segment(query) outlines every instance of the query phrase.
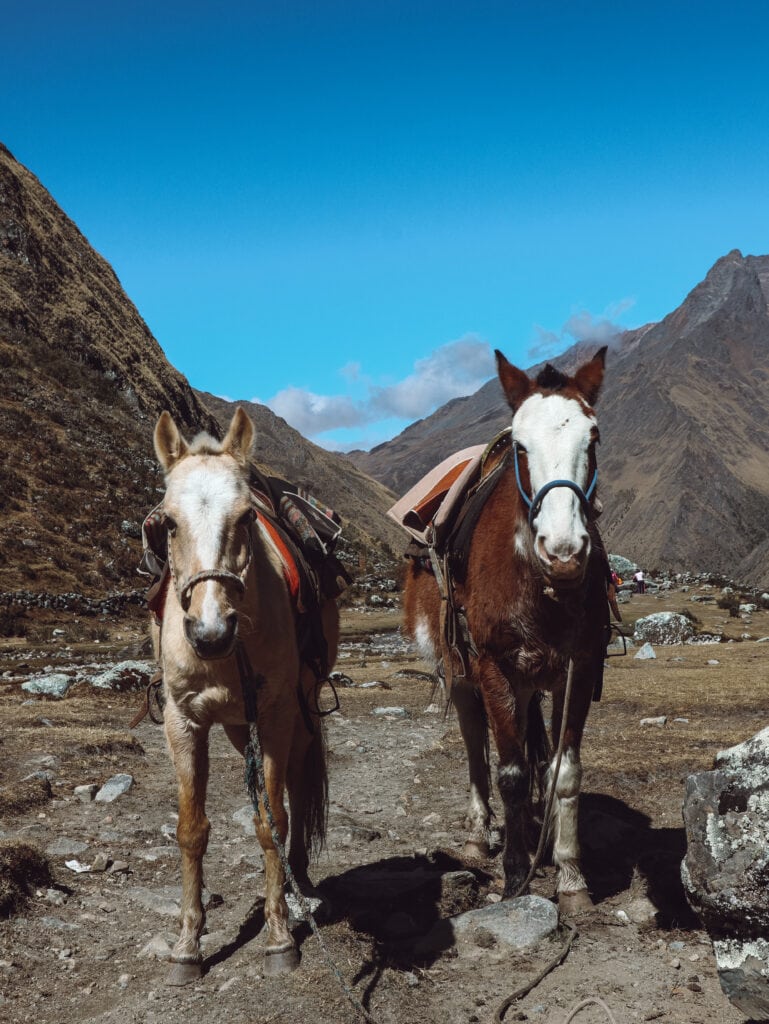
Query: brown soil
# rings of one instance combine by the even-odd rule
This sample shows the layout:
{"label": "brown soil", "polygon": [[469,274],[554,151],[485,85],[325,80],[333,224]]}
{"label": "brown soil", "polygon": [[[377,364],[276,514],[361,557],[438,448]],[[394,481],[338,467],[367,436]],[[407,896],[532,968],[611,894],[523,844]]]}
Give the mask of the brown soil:
{"label": "brown soil", "polygon": [[[4,849],[23,841],[42,851],[63,837],[89,844],[76,858],[90,865],[98,853],[128,864],[128,873],[74,873],[63,864],[70,856],[48,855],[53,882],[45,882],[37,860],[26,903],[0,925],[0,1016],[11,1024],[87,1021],[186,1024],[191,1017],[216,1024],[316,1024],[356,1019],[305,926],[297,926],[303,954],[300,969],[288,977],[263,978],[260,895],[263,879],[259,846],[231,817],[247,803],[240,760],[219,732],[214,737],[208,811],[213,830],[205,864],[210,900],[204,979],[185,990],[164,987],[166,965],[140,953],[155,935],[173,936],[176,920],[142,906],[142,897],[179,884],[179,865],[173,837],[175,786],[161,730],[145,721],[133,736],[126,729],[139,697],[76,686],[64,701],[27,700],[19,681],[44,666],[113,659],[140,630],[112,624],[113,641],[59,647],[12,640],[0,648],[0,808]],[[419,963],[410,952],[412,936],[396,937],[398,923],[409,918],[421,935],[442,915],[484,905],[499,891],[499,860],[463,865],[460,856],[467,775],[456,721],[435,712],[425,666],[397,641],[398,612],[345,612],[345,645],[338,667],[359,683],[377,680],[380,687],[340,689],[341,711],[329,723],[331,801],[328,844],[312,873],[332,908],[320,931],[329,952],[375,1019],[383,1024],[487,1022],[506,995],[537,973],[559,947],[562,937],[523,955],[480,946],[473,955],[451,949]],[[658,647],[656,661],[610,660],[602,702],[592,708],[583,753],[582,829],[586,871],[598,910],[579,924],[580,935],[564,963],[507,1012],[505,1020],[561,1024],[578,1000],[599,995],[620,1024],[648,1020],[688,1024],[737,1024],[744,1019],[721,993],[710,943],[686,905],[678,873],[685,846],[681,809],[684,780],[689,773],[709,768],[717,750],[749,737],[765,725],[769,691],[769,645],[747,641],[713,646]],[[637,614],[690,607],[708,628],[717,621],[735,635],[750,631],[756,638],[769,635],[769,612],[755,613],[749,626],[711,605],[690,605],[690,594],[635,597],[626,609]],[[119,771],[134,775],[134,788],[111,805],[80,803],[73,795],[75,785],[101,783]],[[656,922],[640,928],[616,915],[645,895],[657,908]],[[476,875],[474,886],[448,891],[435,881],[440,873],[466,867]],[[553,896],[553,868],[546,865],[532,885],[537,895]],[[50,772],[51,794],[21,781],[42,766]],[[607,1024],[605,1012],[593,1004],[579,1013],[578,1024]],[[409,717],[382,719],[371,714],[377,706],[401,706]],[[666,727],[639,726],[640,718],[668,715]],[[428,880],[416,890],[407,886],[420,873]]]}

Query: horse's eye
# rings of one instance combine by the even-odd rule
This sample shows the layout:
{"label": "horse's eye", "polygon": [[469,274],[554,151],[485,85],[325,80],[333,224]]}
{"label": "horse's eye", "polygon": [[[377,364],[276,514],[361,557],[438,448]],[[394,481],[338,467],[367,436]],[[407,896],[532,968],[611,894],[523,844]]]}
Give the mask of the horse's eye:
{"label": "horse's eye", "polygon": [[166,513],[163,518],[164,523],[170,535],[173,536],[176,534],[177,528],[177,524],[175,520],[170,516]]}
{"label": "horse's eye", "polygon": [[252,523],[254,519],[255,514],[253,509],[249,509],[239,517],[238,522],[239,526],[249,527]]}

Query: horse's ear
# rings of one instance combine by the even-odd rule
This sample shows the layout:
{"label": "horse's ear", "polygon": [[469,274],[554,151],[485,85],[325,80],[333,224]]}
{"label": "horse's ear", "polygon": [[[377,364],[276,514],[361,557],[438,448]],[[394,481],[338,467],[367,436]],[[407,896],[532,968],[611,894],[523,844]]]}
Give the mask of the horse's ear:
{"label": "horse's ear", "polygon": [[514,413],[523,401],[530,393],[532,389],[532,383],[527,374],[511,364],[499,350],[495,350],[498,374],[505,396]]}
{"label": "horse's ear", "polygon": [[577,388],[584,396],[590,405],[594,405],[597,399],[603,379],[607,346],[603,346],[596,354],[593,359],[583,365],[576,371],[573,380]]}
{"label": "horse's ear", "polygon": [[155,427],[154,436],[154,446],[157,457],[164,470],[168,472],[188,452],[188,444],[180,432],[171,415],[168,411],[163,411],[160,416]]}
{"label": "horse's ear", "polygon": [[250,418],[239,405],[234,414],[227,434],[222,443],[222,451],[232,455],[239,462],[245,466],[249,458],[255,437],[255,428]]}

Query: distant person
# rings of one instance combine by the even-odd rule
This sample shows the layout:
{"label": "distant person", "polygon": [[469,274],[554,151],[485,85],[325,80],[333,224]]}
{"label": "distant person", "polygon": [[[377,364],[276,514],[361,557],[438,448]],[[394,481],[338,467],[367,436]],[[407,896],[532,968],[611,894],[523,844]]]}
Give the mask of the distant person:
{"label": "distant person", "polygon": [[637,586],[637,590],[638,594],[645,594],[645,582],[643,570],[639,569],[634,575],[634,579]]}

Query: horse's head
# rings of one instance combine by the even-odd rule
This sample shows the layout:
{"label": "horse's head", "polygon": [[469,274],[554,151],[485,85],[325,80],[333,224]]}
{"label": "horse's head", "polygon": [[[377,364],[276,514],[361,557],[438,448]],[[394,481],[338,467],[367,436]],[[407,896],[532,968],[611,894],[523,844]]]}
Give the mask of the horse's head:
{"label": "horse's head", "polygon": [[253,515],[247,479],[248,458],[254,438],[254,427],[248,416],[238,407],[224,440],[220,443],[207,435],[200,435],[190,444],[184,439],[170,414],[163,411],[155,427],[154,442],[157,456],[166,474],[166,491],[162,509],[168,529],[169,564],[175,589],[184,614],[184,635],[200,658],[226,657],[233,651],[237,635],[238,615],[236,607],[245,590],[245,581],[251,558],[251,531]]}
{"label": "horse's head", "polygon": [[596,417],[593,408],[604,378],[605,346],[570,378],[548,364],[534,380],[508,362],[501,352],[496,352],[499,377],[506,397],[513,411],[512,430],[513,450],[518,486],[527,508],[534,554],[542,570],[553,584],[576,584],[583,578],[590,552],[590,541],[587,526],[594,494],[597,469],[595,447],[599,439]]}

